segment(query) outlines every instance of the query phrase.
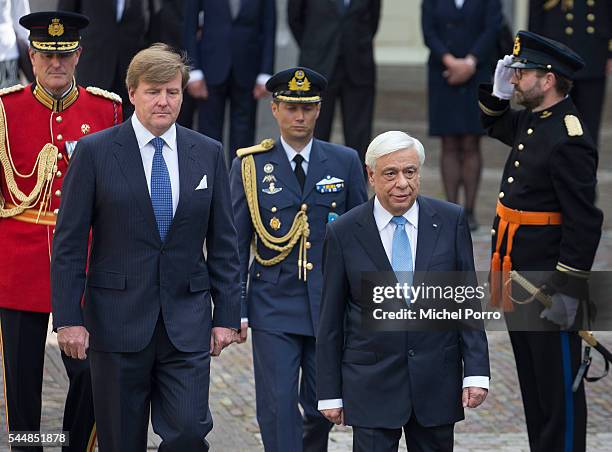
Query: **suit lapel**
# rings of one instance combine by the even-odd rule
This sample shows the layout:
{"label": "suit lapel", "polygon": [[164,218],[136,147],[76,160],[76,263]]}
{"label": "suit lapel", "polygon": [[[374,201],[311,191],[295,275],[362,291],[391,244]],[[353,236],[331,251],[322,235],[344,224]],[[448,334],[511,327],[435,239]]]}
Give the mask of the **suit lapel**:
{"label": "suit lapel", "polygon": [[419,203],[419,215],[418,232],[417,247],[415,267],[415,271],[427,271],[429,263],[443,225],[437,218],[437,215],[425,198],[419,196],[417,199]]}
{"label": "suit lapel", "polygon": [[[265,155],[267,157],[267,161],[274,163],[274,176],[283,182],[282,186],[277,183],[277,187],[280,186],[284,189],[288,189],[292,191],[300,197],[301,197],[301,190],[285,151],[279,138],[276,143],[275,148],[270,152]],[[257,175],[260,179],[264,177],[263,175]]]}
{"label": "suit lapel", "polygon": [[[130,189],[137,202],[140,209],[152,228],[157,232],[157,225],[154,214],[143,165],[142,159],[137,141],[130,120],[126,120],[120,128],[115,141],[118,146],[115,146],[114,153],[116,159]],[[160,234],[155,234],[158,238]]]}
{"label": "suit lapel", "polygon": [[370,257],[379,271],[390,272],[394,272],[385,252],[376,223],[374,219],[373,211],[374,203],[374,197],[372,197],[364,207],[362,215],[357,219],[357,228],[355,228],[355,232],[362,246]]}
{"label": "suit lapel", "polygon": [[327,170],[324,163],[327,159],[327,158],[318,140],[314,139],[312,145],[308,167],[308,170],[304,187],[302,199],[306,199],[309,194],[316,187],[316,183],[328,175],[326,174]]}
{"label": "suit lapel", "polygon": [[198,182],[204,175],[204,173],[200,174],[201,170],[199,166],[195,164],[196,162],[193,152],[194,143],[189,142],[181,127],[177,123],[176,128],[177,147],[179,170],[179,202],[166,240],[167,242],[178,220],[185,213]]}

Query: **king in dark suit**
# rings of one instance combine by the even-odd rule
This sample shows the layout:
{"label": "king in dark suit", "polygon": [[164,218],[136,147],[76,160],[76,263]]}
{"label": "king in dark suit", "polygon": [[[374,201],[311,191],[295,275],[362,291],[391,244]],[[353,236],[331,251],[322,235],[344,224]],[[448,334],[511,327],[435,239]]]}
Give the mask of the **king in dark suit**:
{"label": "king in dark suit", "polygon": [[[279,126],[281,137],[277,142],[269,139],[256,146],[239,150],[230,174],[233,205],[236,218],[243,290],[243,329],[248,324],[253,330],[253,350],[258,420],[266,452],[326,451],[328,434],[331,425],[317,410],[315,388],[315,333],[318,326],[322,279],[321,266],[322,244],[326,225],[366,199],[366,192],[360,163],[356,150],[313,139],[313,129],[318,116],[321,96],[327,80],[319,74],[307,68],[293,68],[278,73],[269,80],[267,87],[273,94],[272,112]],[[251,244],[254,237],[256,241],[255,259],[249,271]],[[299,412],[298,402],[303,407],[304,415]]]}
{"label": "king in dark suit", "polygon": [[[52,267],[52,298],[54,326],[58,331],[58,344],[68,356],[83,358],[89,345],[95,410],[100,451],[145,451],[150,410],[154,429],[162,438],[161,451],[208,451],[204,436],[213,428],[208,403],[210,355],[216,355],[236,337],[233,329],[239,327],[239,274],[236,236],[229,196],[229,184],[220,143],[174,124],[180,108],[182,95],[189,71],[181,57],[167,46],[160,43],[138,53],[131,62],[127,78],[130,98],[136,113],[126,123],[80,141],[68,172],[55,234]],[[86,254],[91,229],[91,253]],[[206,257],[202,251],[206,240]]]}
{"label": "king in dark suit", "polygon": [[418,195],[420,170],[425,157],[422,143],[402,132],[392,130],[376,137],[369,146],[366,155],[369,180],[377,196],[357,207],[328,226],[324,245],[323,266],[323,293],[317,340],[317,391],[319,408],[331,422],[353,425],[353,451],[396,451],[403,428],[409,450],[432,451],[452,451],[454,423],[463,419],[463,407],[478,407],[486,397],[490,376],[486,335],[483,331],[471,330],[431,332],[373,332],[362,328],[361,310],[365,302],[362,285],[362,272],[394,272],[398,275],[414,272],[474,272],[472,244],[464,210],[457,205]]}

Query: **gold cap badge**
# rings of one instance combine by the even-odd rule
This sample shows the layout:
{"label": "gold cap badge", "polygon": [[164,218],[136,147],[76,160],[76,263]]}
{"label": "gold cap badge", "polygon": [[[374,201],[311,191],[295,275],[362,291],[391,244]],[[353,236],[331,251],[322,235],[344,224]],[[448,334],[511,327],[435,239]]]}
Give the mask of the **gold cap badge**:
{"label": "gold cap badge", "polygon": [[294,76],[289,82],[288,86],[290,91],[310,91],[310,83],[303,70],[297,70],[294,75]]}
{"label": "gold cap badge", "polygon": [[48,34],[55,37],[64,35],[64,27],[61,23],[59,18],[53,18],[48,28]]}
{"label": "gold cap badge", "polygon": [[521,48],[520,37],[517,35],[515,38],[513,49],[513,54],[514,56],[518,56],[520,52]]}

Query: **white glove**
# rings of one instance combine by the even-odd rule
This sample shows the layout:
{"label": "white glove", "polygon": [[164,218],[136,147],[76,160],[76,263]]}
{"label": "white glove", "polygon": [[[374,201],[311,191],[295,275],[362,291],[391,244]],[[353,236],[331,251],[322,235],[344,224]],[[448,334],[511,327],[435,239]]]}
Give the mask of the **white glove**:
{"label": "white glove", "polygon": [[559,293],[555,293],[552,297],[552,306],[543,310],[540,315],[540,318],[546,319],[558,325],[563,329],[569,329],[574,323],[579,303],[578,299]]}
{"label": "white glove", "polygon": [[492,94],[500,99],[508,100],[512,98],[514,91],[514,85],[510,83],[513,73],[513,69],[505,66],[512,64],[512,55],[507,55],[502,59],[498,60],[494,76],[494,81]]}

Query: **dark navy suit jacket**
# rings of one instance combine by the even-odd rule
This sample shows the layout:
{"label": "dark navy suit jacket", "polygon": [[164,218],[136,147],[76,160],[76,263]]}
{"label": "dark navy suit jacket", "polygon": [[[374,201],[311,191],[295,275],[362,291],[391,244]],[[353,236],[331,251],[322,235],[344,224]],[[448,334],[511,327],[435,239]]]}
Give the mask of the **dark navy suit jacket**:
{"label": "dark navy suit jacket", "polygon": [[[250,88],[254,86],[258,73],[273,74],[276,22],[276,13],[275,0],[241,0],[241,7],[237,19],[232,19],[228,0],[187,0],[185,12],[184,43],[194,68],[203,70],[207,85],[217,85],[223,83],[229,76],[231,70],[235,78],[242,87]],[[198,17],[201,10],[204,14],[201,39],[197,40]]]}
{"label": "dark navy suit jacket", "polygon": [[[400,428],[407,423],[413,411],[420,424],[426,427],[451,424],[463,418],[461,397],[463,376],[490,376],[486,334],[480,331],[408,332],[368,332],[361,328],[361,310],[362,272],[393,272],[380,238],[373,214],[373,198],[346,214],[328,227],[324,247],[323,293],[317,340],[317,400],[343,399],[345,422],[349,425],[371,428]],[[419,220],[415,271],[474,271],[471,237],[463,211],[459,206],[419,195]]]}
{"label": "dark navy suit jacket", "polygon": [[[147,185],[140,152],[131,121],[79,140],[63,185],[63,195],[54,238],[51,276],[54,327],[84,325],[90,333],[90,348],[103,352],[137,352],[149,344],[161,311],[169,339],[180,352],[208,351],[211,326],[239,327],[239,267],[227,172],[225,167],[221,144],[177,124],[177,140],[180,186],[180,200],[165,242],[160,239]],[[208,189],[194,190],[206,174]],[[89,229],[91,228],[91,249],[86,273]],[[81,310],[81,299],[84,292],[84,306]],[[207,256],[202,255],[205,241]],[[211,296],[214,303],[214,315],[211,308]]]}
{"label": "dark navy suit jacket", "polygon": [[[355,150],[315,139],[312,146],[303,194],[279,139],[271,151],[254,154],[257,175],[259,207],[263,223],[269,232],[277,236],[285,235],[289,231],[296,213],[306,203],[310,229],[308,259],[313,265],[313,270],[308,272],[305,292],[304,282],[298,279],[298,245],[281,264],[265,267],[254,260],[249,273],[250,247],[254,232],[242,182],[241,159],[235,158],[230,174],[232,195],[241,265],[241,280],[245,283],[250,280],[248,293],[243,294],[243,316],[248,316],[250,327],[268,331],[276,331],[313,336],[317,330],[322,281],[321,266],[323,241],[329,214],[341,215],[352,208],[364,202],[367,198],[361,163]],[[321,193],[317,191],[315,184],[328,176],[344,180],[344,188],[339,192]],[[269,186],[262,181],[266,173],[263,167],[271,163],[277,187],[283,189],[275,194],[267,194],[261,190]],[[258,243],[258,252],[265,258],[270,258],[278,254]],[[276,231],[270,229],[269,224],[273,217],[280,219],[281,227]]]}

